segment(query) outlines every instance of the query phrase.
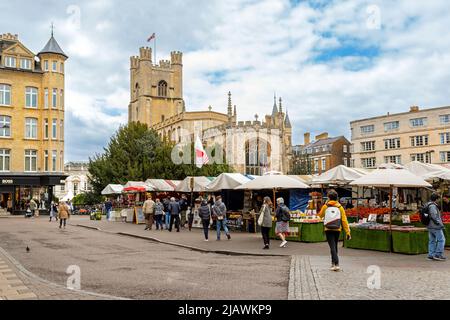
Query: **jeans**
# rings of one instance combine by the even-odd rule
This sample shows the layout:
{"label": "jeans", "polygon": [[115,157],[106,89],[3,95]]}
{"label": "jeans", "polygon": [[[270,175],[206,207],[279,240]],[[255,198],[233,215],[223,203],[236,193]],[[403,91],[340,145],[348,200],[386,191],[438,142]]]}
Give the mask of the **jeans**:
{"label": "jeans", "polygon": [[206,241],[207,239],[208,241],[208,234],[209,230],[210,220],[203,219],[202,221],[203,229]]}
{"label": "jeans", "polygon": [[325,231],[326,235],[327,241],[329,245],[331,253],[332,263],[334,265],[339,266],[338,247],[340,232],[338,231]]}
{"label": "jeans", "polygon": [[429,229],[429,257],[432,257],[443,256],[446,241],[443,230],[433,229]]}
{"label": "jeans", "polygon": [[152,230],[152,227],[154,223],[154,214],[152,213],[150,214],[148,214],[147,217],[147,228],[151,230]]}
{"label": "jeans", "polygon": [[[189,214],[188,217],[188,223],[189,231],[193,230],[192,229],[193,222],[194,218],[194,214]],[[209,225],[209,221],[208,219],[208,223]]]}
{"label": "jeans", "polygon": [[156,228],[158,231],[160,227],[162,231],[163,229],[163,223],[162,218],[163,220],[163,215],[161,214],[157,214],[159,215],[155,215],[156,227]]}
{"label": "jeans", "polygon": [[261,227],[261,231],[264,243],[264,245],[269,246],[270,244],[270,239],[269,235],[271,228],[272,227]]}
{"label": "jeans", "polygon": [[227,226],[227,220],[225,218],[222,220],[218,220],[216,221],[217,233],[217,239],[220,239],[221,233],[221,231],[222,225],[226,235],[230,234]]}
{"label": "jeans", "polygon": [[60,229],[64,224],[64,229],[66,226],[66,220],[68,219],[60,219]]}
{"label": "jeans", "polygon": [[106,217],[108,221],[110,220],[111,210],[112,209],[107,209],[106,212]]}
{"label": "jeans", "polygon": [[175,227],[177,230],[178,233],[180,230],[180,215],[178,214],[176,215],[171,215],[170,222],[169,231],[172,231],[172,228],[175,221]]}
{"label": "jeans", "polygon": [[165,229],[167,230],[169,229],[169,225],[171,220],[171,216],[169,212],[166,212],[165,217]]}

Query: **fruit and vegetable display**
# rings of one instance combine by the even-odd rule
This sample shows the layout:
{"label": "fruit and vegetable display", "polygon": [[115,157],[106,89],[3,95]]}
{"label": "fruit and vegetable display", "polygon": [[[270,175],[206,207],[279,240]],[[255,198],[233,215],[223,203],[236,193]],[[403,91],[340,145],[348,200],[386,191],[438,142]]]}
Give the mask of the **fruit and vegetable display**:
{"label": "fruit and vegetable display", "polygon": [[316,214],[316,210],[308,210],[306,214],[298,210],[296,211],[291,211],[291,221],[295,223],[318,223],[322,222],[322,218],[321,220]]}
{"label": "fruit and vegetable display", "polygon": [[390,212],[390,208],[373,208],[361,207],[359,208],[355,208],[346,210],[346,213],[348,217],[353,217],[368,218],[370,214],[381,215],[389,214]]}
{"label": "fruit and vegetable display", "polygon": [[442,215],[442,220],[444,224],[450,224],[450,212],[443,212]]}
{"label": "fruit and vegetable display", "polygon": [[[388,231],[390,230],[390,226],[386,224],[382,224],[371,222],[367,222],[369,223],[353,224],[349,225],[354,228],[372,230],[377,230]],[[393,225],[392,227],[392,231],[409,232],[425,231],[428,229],[424,228],[420,228],[412,226],[397,226]]]}

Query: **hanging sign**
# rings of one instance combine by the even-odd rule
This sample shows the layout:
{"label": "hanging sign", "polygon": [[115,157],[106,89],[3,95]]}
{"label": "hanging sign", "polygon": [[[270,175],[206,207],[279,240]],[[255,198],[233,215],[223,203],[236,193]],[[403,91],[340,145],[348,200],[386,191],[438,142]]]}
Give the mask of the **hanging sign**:
{"label": "hanging sign", "polygon": [[390,215],[389,214],[385,214],[383,217],[383,222],[388,223],[390,222]]}
{"label": "hanging sign", "polygon": [[403,224],[409,224],[411,223],[410,218],[410,216],[408,215],[402,215],[402,220]]}

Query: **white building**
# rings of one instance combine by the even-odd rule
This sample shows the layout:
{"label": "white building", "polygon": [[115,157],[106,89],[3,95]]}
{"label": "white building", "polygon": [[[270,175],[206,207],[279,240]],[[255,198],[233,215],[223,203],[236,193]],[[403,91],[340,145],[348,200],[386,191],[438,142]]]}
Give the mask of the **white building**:
{"label": "white building", "polygon": [[84,161],[80,161],[76,162],[70,162],[65,164],[65,173],[70,176],[65,180],[65,186],[55,186],[55,196],[60,199],[67,195],[75,196],[79,194],[88,192],[92,190],[92,188],[89,182],[88,162]]}

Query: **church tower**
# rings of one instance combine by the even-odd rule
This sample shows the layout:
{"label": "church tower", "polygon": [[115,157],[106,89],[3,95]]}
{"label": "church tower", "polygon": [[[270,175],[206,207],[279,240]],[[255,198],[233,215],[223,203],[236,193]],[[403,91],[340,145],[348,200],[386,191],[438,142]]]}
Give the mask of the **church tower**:
{"label": "church tower", "polygon": [[183,112],[184,111],[183,90],[183,74],[182,53],[177,51],[171,52],[171,60],[162,60],[157,64],[153,64],[152,57],[152,49],[147,47],[142,47],[140,50],[140,56],[134,56],[130,58],[130,92],[131,94],[129,108],[129,122],[138,122],[145,123],[152,127],[157,124],[163,122],[167,119]]}

